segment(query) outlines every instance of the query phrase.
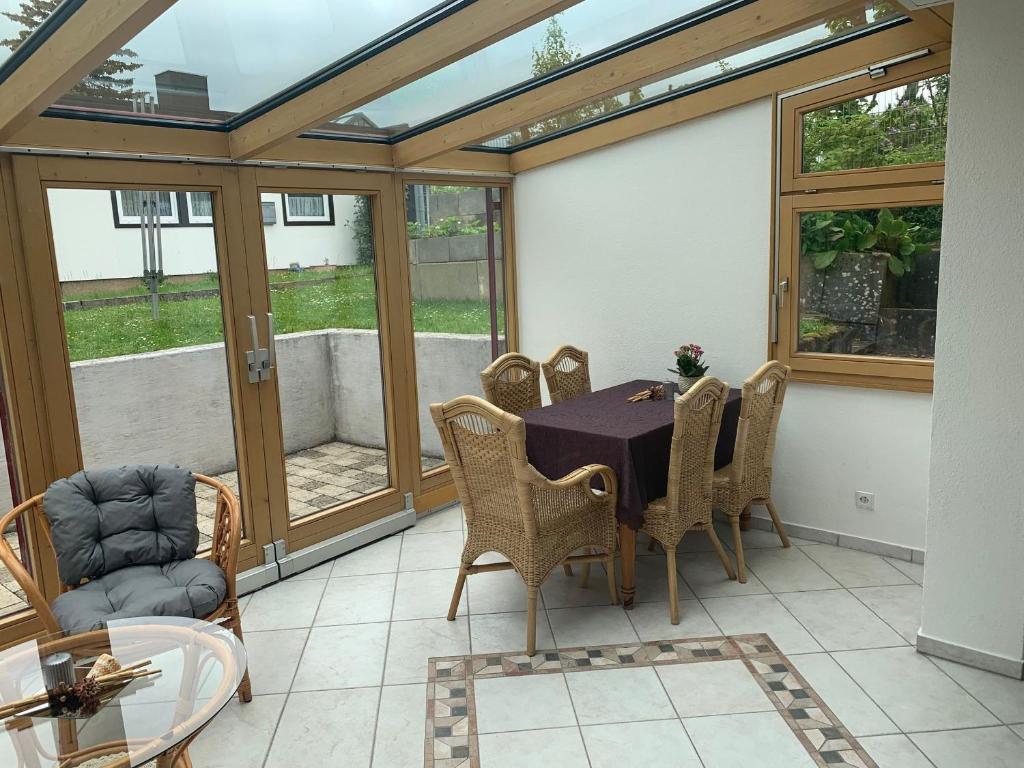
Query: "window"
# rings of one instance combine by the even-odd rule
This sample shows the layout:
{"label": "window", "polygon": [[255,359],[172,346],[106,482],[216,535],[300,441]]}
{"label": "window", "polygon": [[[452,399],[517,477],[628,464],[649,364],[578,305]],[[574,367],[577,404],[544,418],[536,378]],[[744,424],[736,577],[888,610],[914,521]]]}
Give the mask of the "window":
{"label": "window", "polygon": [[792,366],[796,380],[925,391],[931,390],[937,313],[947,101],[949,89],[948,55],[939,54],[891,68],[883,77],[864,75],[780,100],[781,118],[779,229],[775,298],[774,356]]}
{"label": "window", "polygon": [[[337,62],[357,55],[365,45],[383,45],[444,15],[438,0],[395,0],[362,4],[354,14],[352,4],[329,0],[303,0],[299,2],[253,2],[249,0],[180,0],[171,6],[100,66],[59,98],[53,108],[64,113],[91,115],[120,115],[124,117],[220,125]],[[24,37],[38,22],[32,18],[22,21],[23,11],[14,19],[0,18],[2,37]],[[17,4],[16,0],[0,0],[0,11]],[[29,5],[48,7],[56,5],[54,0]],[[302,45],[287,45],[301,39]]]}
{"label": "window", "polygon": [[[149,208],[153,203],[150,193],[144,193],[139,190],[118,190],[111,193],[116,227],[137,227],[141,225],[143,212],[149,212]],[[179,223],[177,194],[169,192],[156,192],[157,212],[160,226],[175,225]]]}
{"label": "window", "polygon": [[[466,186],[459,184],[409,183],[404,187],[417,394],[421,404],[443,402],[464,394],[482,395],[479,372],[509,349],[506,315],[507,257],[510,244],[506,213],[510,195],[506,186]],[[424,406],[420,413],[421,469],[431,473],[444,464],[444,452],[428,410]]]}
{"label": "window", "polygon": [[806,52],[822,44],[835,44],[853,38],[892,19],[897,13],[889,7],[866,8],[861,22],[854,22],[845,16],[838,16],[735,51],[720,59],[687,67],[662,79],[624,90],[617,94],[586,103],[536,122],[522,126],[485,142],[484,146],[503,148],[517,148],[570,132],[580,127],[595,124],[613,115],[684,95],[706,87],[726,78],[735,79],[769,65]]}
{"label": "window", "polygon": [[[802,157],[801,170],[805,173],[856,169],[944,161],[945,151],[949,74],[941,74],[804,113],[801,122]],[[850,136],[858,136],[858,141],[847,141]]]}
{"label": "window", "polygon": [[186,192],[188,219],[190,224],[213,224],[213,208],[212,193],[208,192]]}
{"label": "window", "polygon": [[283,193],[283,203],[284,225],[334,225],[334,210],[333,201],[330,195],[318,194],[303,194]]}
{"label": "window", "polygon": [[[157,192],[159,223],[161,227],[183,227],[190,226],[213,227],[213,201],[211,192],[197,191],[195,192]],[[155,194],[132,190],[119,190],[111,193],[115,227],[120,228],[139,227],[144,204],[149,205],[149,200],[142,198],[144,194]]]}

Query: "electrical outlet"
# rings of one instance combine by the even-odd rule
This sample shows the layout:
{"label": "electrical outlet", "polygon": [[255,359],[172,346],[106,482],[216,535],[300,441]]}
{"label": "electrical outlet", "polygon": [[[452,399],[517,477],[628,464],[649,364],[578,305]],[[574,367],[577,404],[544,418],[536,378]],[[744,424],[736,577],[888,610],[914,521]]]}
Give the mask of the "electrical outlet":
{"label": "electrical outlet", "polygon": [[855,491],[855,505],[857,509],[872,511],[874,510],[874,494],[870,492],[860,491]]}

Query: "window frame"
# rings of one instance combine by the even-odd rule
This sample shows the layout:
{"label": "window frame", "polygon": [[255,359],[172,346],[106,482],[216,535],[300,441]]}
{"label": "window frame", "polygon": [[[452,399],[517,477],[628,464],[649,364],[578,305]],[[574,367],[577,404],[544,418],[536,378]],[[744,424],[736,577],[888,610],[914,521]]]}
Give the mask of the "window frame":
{"label": "window frame", "polygon": [[[325,211],[324,216],[297,216],[289,213],[289,203],[290,193],[281,193],[282,203],[282,221],[285,226],[335,226],[335,213],[332,195],[327,194],[320,195],[324,199]],[[304,193],[295,193],[300,196],[314,196]]]}
{"label": "window frame", "polygon": [[802,115],[810,111],[950,71],[948,50],[915,60],[889,67],[886,76],[873,78],[865,74],[777,100],[779,137],[775,147],[779,155],[779,191],[775,201],[778,208],[777,251],[770,292],[775,314],[776,339],[769,344],[769,356],[792,367],[794,381],[922,392],[932,392],[934,360],[798,351],[800,214],[815,211],[896,208],[943,204],[944,162],[819,172],[802,172]]}
{"label": "window frame", "polygon": [[[193,192],[185,192],[185,208],[187,223],[188,225],[205,226],[213,226],[213,217],[212,196],[211,199],[211,212],[210,216],[194,214],[192,208]],[[212,193],[203,193],[207,195]]]}
{"label": "window frame", "polygon": [[[170,191],[173,217],[161,217],[160,228],[214,227],[213,216],[192,215],[191,210],[191,192]],[[122,194],[126,191],[139,191],[137,190],[110,190],[114,225],[115,229],[141,228],[140,217],[124,213]],[[168,190],[153,190],[161,192]]]}
{"label": "window frame", "polygon": [[949,51],[943,51],[923,59],[892,67],[890,72],[883,77],[873,78],[867,74],[786,98],[782,101],[781,142],[781,193],[809,192],[842,188],[942,182],[945,171],[945,162],[937,162],[829,171],[808,172],[802,171],[803,143],[803,117],[806,113],[938,75],[949,73]]}
{"label": "window frame", "polygon": [[[126,214],[123,199],[124,192],[139,192],[143,190],[111,190],[111,196],[115,228],[141,228],[141,215]],[[160,227],[175,227],[181,225],[181,211],[177,194],[173,191],[167,191],[171,206],[172,213],[169,217],[160,216]],[[167,190],[153,190],[159,193]]]}

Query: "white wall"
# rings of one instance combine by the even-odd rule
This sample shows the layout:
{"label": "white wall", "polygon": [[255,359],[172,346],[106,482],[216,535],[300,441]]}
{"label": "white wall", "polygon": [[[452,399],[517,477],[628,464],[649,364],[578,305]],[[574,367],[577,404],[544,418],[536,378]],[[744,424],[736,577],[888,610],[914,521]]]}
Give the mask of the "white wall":
{"label": "white wall", "polygon": [[1024,37],[1024,5],[1018,0],[957,0],[952,57],[952,79],[943,233],[944,258],[939,289],[930,494],[927,527],[928,559],[924,596],[922,637],[973,650],[1008,663],[989,665],[1020,676],[1024,637],[1024,402],[1019,395],[1024,376],[1024,298],[1024,149],[1019,132],[1024,121],[1024,60],[1019,43]]}
{"label": "white wall", "polygon": [[[115,228],[110,193],[106,190],[52,189],[48,192],[60,281],[137,277],[142,273],[140,234],[139,228]],[[356,246],[352,231],[347,222],[353,218],[354,196],[334,196],[335,222],[334,226],[286,226],[283,220],[281,194],[267,194],[261,197],[276,204],[277,223],[264,226],[268,265],[272,269],[285,269],[294,261],[305,267],[328,264],[343,265],[356,263]],[[162,227],[165,275],[213,273],[217,270],[213,228],[209,226]]]}
{"label": "white wall", "polygon": [[[669,379],[673,350],[681,343],[695,341],[709,350],[711,372],[737,386],[767,358],[770,249],[771,103],[766,99],[518,175],[515,186],[517,259],[522,347],[531,356],[542,359],[563,342],[589,349],[595,387],[636,378]],[[787,521],[917,548],[924,546],[930,396],[795,384],[788,394],[777,445],[775,490],[780,514]],[[854,490],[873,491],[877,497],[875,513],[854,511]]]}

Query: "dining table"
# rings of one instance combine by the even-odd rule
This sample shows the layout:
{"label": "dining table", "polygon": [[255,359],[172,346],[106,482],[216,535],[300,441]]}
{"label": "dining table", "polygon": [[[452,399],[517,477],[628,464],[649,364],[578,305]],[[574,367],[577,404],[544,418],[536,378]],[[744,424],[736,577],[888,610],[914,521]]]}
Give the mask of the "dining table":
{"label": "dining table", "polygon": [[[611,467],[618,480],[617,517],[622,570],[621,585],[624,608],[631,609],[635,598],[636,532],[643,526],[644,512],[651,501],[666,496],[674,417],[675,385],[647,379],[630,381],[522,413],[526,426],[526,448],[528,461],[546,477],[557,479],[587,464],[602,464]],[[741,405],[741,390],[732,388],[728,394],[716,448],[714,464],[716,471],[732,462]],[[664,399],[629,400],[632,395],[659,384],[664,384]]]}

